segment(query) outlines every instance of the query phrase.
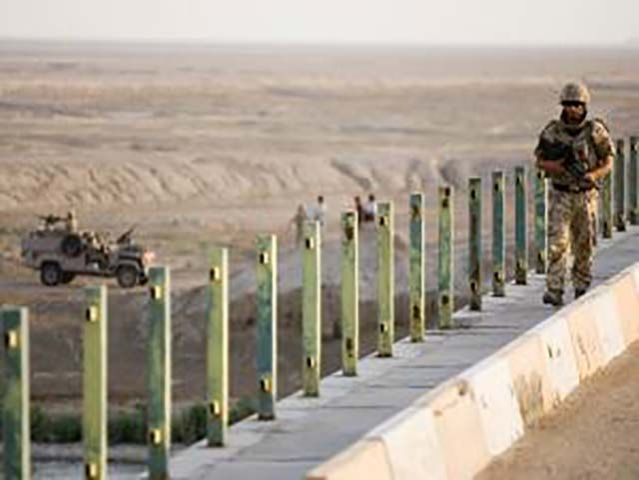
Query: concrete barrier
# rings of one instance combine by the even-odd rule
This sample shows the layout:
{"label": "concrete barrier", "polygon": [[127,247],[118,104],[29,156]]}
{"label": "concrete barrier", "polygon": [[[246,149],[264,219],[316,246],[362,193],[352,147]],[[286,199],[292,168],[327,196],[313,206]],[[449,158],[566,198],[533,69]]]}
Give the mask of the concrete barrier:
{"label": "concrete barrier", "polygon": [[337,455],[321,466],[315,469],[307,475],[307,480],[349,480],[363,478],[374,480],[393,480],[391,468],[384,444],[380,439],[364,438],[345,451]]}
{"label": "concrete barrier", "polygon": [[624,351],[628,346],[639,338],[639,263],[621,273],[527,332],[494,354],[423,396],[411,406],[372,431],[350,448],[308,473],[307,480],[331,480],[352,478],[435,479],[456,479],[471,478],[489,463],[491,458],[503,452],[524,434],[525,427],[532,424],[559,404],[583,381]]}
{"label": "concrete barrier", "polygon": [[537,333],[542,343],[543,358],[548,376],[552,400],[552,408],[566,398],[579,383],[579,376],[572,341],[566,320],[563,316],[553,316],[530,331]]}
{"label": "concrete barrier", "polygon": [[430,408],[419,405],[414,408],[409,408],[371,432],[370,437],[379,439],[384,443],[391,470],[394,478],[409,478],[412,474],[414,478],[425,478],[446,479],[445,465],[442,459],[442,451],[435,428],[435,418],[433,412]]}
{"label": "concrete barrier", "polygon": [[636,316],[639,309],[639,296],[637,293],[639,290],[639,275],[634,275],[639,272],[638,267],[620,279],[613,290],[613,293],[616,304],[615,308],[619,313],[619,319],[621,323],[621,329],[625,344],[627,346],[639,338],[639,322],[636,321]]}
{"label": "concrete barrier", "polygon": [[532,425],[555,405],[555,390],[554,383],[549,371],[549,366],[546,358],[547,352],[541,337],[538,333],[529,333],[516,340],[503,350],[500,355],[508,364],[509,370],[523,425]]}

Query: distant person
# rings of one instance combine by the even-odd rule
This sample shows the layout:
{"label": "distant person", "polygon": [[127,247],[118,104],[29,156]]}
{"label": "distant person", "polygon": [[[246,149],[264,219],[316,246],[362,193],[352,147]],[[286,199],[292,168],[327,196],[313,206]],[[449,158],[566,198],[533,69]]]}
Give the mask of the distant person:
{"label": "distant person", "polygon": [[545,292],[543,296],[543,303],[558,306],[563,305],[564,281],[569,245],[574,257],[572,276],[575,298],[582,296],[591,285],[593,256],[596,239],[596,221],[599,181],[611,171],[614,155],[614,147],[606,124],[601,119],[587,119],[590,95],[586,86],[582,84],[569,83],[562,90],[560,97],[562,111],[559,119],[552,120],[541,133],[535,153],[537,167],[547,173],[552,185],[549,193],[548,252],[548,267]]}
{"label": "distant person", "polygon": [[317,198],[317,204],[308,210],[308,220],[313,221],[318,221],[323,227],[327,209],[326,203],[323,196],[320,194]]}
{"label": "distant person", "polygon": [[361,224],[363,219],[363,205],[359,196],[355,196],[354,199],[355,209],[357,213],[357,220],[358,224]]}
{"label": "distant person", "polygon": [[363,222],[374,222],[377,214],[377,204],[376,199],[374,194],[369,194],[368,201],[364,204],[362,214]]}

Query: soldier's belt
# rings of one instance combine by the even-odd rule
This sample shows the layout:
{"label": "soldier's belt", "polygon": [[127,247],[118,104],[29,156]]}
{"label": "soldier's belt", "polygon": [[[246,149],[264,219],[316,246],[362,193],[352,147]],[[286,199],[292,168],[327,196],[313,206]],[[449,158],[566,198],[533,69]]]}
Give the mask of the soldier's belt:
{"label": "soldier's belt", "polygon": [[553,183],[552,185],[555,190],[566,193],[581,193],[596,189],[595,186],[584,187],[576,186],[570,186]]}

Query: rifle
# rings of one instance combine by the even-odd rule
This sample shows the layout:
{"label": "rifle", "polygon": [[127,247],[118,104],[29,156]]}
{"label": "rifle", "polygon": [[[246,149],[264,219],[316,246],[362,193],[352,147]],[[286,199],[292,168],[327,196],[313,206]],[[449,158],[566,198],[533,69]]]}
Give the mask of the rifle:
{"label": "rifle", "polygon": [[553,142],[541,137],[539,146],[542,155],[544,159],[552,161],[561,161],[566,171],[578,181],[583,181],[587,170],[583,160],[587,155],[587,145],[584,143],[576,143],[568,144],[561,142]]}

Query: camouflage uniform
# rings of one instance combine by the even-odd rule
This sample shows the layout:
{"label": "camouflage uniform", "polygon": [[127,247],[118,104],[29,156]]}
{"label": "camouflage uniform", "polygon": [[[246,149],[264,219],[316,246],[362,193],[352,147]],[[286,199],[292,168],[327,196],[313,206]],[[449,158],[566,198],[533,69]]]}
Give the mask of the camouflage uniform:
{"label": "camouflage uniform", "polygon": [[[579,180],[571,174],[565,172],[561,174],[548,174],[552,184],[549,195],[548,243],[549,247],[548,256],[547,290],[563,295],[568,249],[570,245],[574,258],[572,274],[573,285],[576,291],[585,291],[590,285],[592,278],[591,272],[596,236],[598,191],[592,183],[585,179]],[[568,125],[562,119],[551,121],[541,133],[539,144],[535,152],[537,157],[545,158],[542,141],[562,144],[576,152],[586,171],[594,170],[606,157],[614,154],[614,147],[606,126],[600,119],[585,120],[579,125]]]}

